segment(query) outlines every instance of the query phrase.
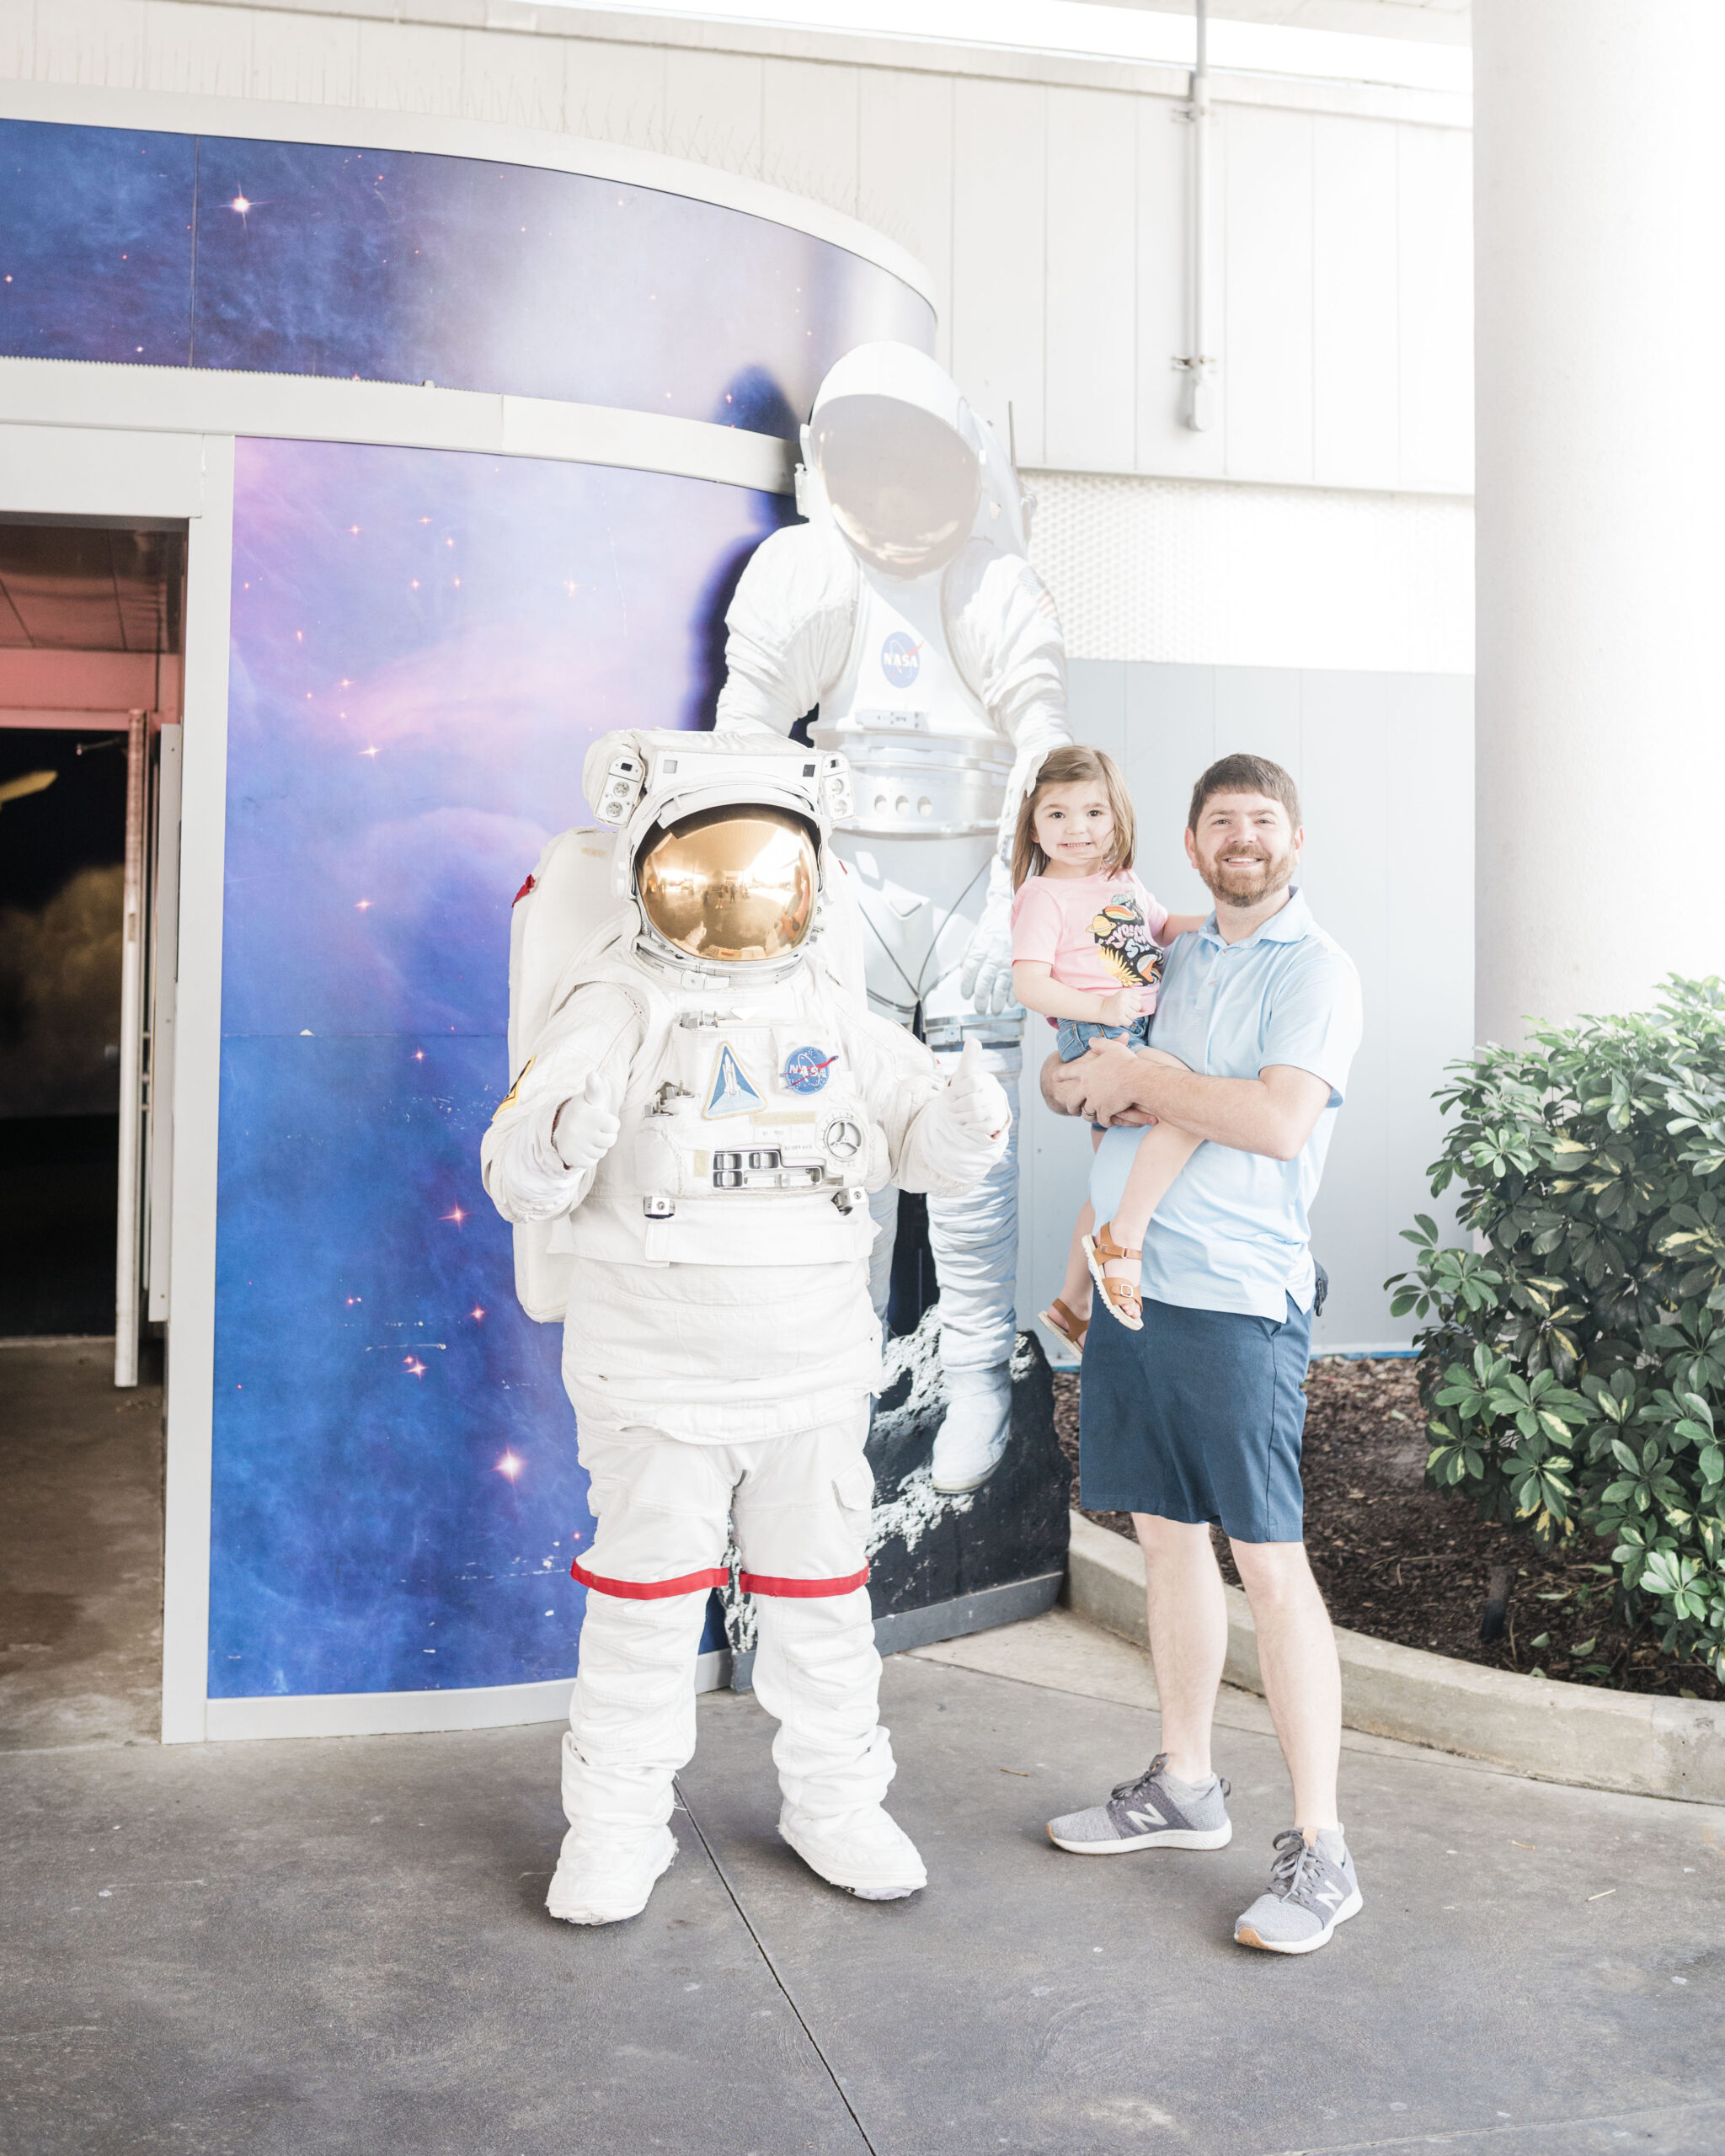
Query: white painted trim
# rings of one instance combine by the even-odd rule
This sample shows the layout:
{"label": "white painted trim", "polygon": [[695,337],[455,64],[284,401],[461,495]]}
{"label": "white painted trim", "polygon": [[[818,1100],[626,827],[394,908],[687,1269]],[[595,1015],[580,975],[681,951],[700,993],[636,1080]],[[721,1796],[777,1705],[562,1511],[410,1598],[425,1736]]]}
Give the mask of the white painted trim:
{"label": "white painted trim", "polygon": [[98,432],[73,419],[70,408],[52,424],[13,424],[8,411],[4,369],[22,366],[39,367],[54,363],[0,360],[0,515],[136,519],[171,524],[203,514],[205,486],[202,450],[198,438],[145,434],[129,428],[119,412],[97,420]]}
{"label": "white painted trim", "polygon": [[174,1214],[186,1231],[176,1237],[168,1379],[163,1634],[163,1741],[202,1739],[206,1661],[214,1288],[215,1147],[219,1079],[221,910],[232,481],[232,442],[128,431],[120,424],[99,428],[0,424],[0,515],[185,520],[190,536],[187,628],[185,810],[201,841],[185,857],[180,962],[181,1033],[173,1111],[181,1140],[175,1161]]}
{"label": "white painted trim", "polygon": [[461,1731],[561,1721],[567,1718],[573,1679],[563,1678],[537,1683],[440,1690],[211,1699],[206,1705],[205,1735],[211,1742],[350,1737]]}
{"label": "white painted trim", "polygon": [[[155,131],[440,154],[588,175],[712,204],[798,231],[868,260],[911,286],[932,308],[937,304],[931,274],[909,251],[854,217],[764,183],[669,155],[557,134],[439,116],[252,99],[13,82],[0,84],[0,117]],[[378,9],[387,19],[400,20],[398,8]]]}
{"label": "white painted trim", "polygon": [[[206,1734],[212,1742],[438,1732],[562,1722],[568,1717],[572,1678],[526,1684],[439,1690],[214,1699],[208,1701]],[[729,1678],[729,1654],[719,1649],[697,1657],[694,1689],[698,1693],[718,1689]]]}
{"label": "white painted trim", "polygon": [[[322,377],[72,360],[0,358],[0,417],[24,427],[145,430],[158,436],[223,435],[398,445],[628,467],[789,494],[797,451],[793,444],[739,429],[649,413],[489,393]],[[51,484],[51,457],[44,475]]]}
{"label": "white painted trim", "polygon": [[182,784],[182,848],[173,1121],[174,1147],[172,1182],[164,1561],[163,1742],[203,1740],[207,1678],[223,894],[234,450],[231,437],[212,436],[185,444],[200,459],[203,486],[202,513],[189,524]]}

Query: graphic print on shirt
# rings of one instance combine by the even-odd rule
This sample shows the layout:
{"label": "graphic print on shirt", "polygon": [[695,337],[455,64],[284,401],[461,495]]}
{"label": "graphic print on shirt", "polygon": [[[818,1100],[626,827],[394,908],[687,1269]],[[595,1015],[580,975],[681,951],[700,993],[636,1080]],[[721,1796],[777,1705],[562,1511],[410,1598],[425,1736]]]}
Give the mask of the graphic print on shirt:
{"label": "graphic print on shirt", "polygon": [[1110,899],[1091,921],[1090,927],[1103,963],[1127,986],[1154,987],[1162,979],[1165,954],[1149,934],[1140,906],[1130,892],[1123,892]]}

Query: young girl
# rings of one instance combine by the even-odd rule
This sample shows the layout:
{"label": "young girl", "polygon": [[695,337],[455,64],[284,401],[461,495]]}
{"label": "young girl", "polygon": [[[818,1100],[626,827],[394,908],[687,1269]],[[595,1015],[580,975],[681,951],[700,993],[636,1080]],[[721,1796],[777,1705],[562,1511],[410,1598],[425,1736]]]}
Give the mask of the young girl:
{"label": "young girl", "polygon": [[[1132,874],[1135,819],[1119,769],[1104,753],[1075,744],[1050,752],[1019,809],[1013,853],[1012,954],[1014,992],[1020,1004],[1058,1022],[1057,1050],[1063,1062],[1074,1060],[1098,1037],[1125,1039],[1136,1049],[1146,1046],[1163,963],[1162,946],[1204,924],[1202,915],[1170,915]],[[1200,1141],[1159,1123],[1146,1128],[1113,1220],[1092,1232],[1093,1214],[1087,1202],[1075,1228],[1063,1289],[1040,1321],[1075,1347],[1082,1347],[1092,1278],[1112,1315],[1130,1329],[1142,1329],[1140,1280],[1142,1234],[1158,1203]]]}

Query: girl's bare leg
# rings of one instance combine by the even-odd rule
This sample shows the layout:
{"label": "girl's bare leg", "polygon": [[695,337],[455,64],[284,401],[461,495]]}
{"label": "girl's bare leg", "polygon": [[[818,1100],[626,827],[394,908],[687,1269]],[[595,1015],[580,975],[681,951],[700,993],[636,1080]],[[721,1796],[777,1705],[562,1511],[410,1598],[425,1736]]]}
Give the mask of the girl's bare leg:
{"label": "girl's bare leg", "polygon": [[[1148,1128],[1136,1147],[1126,1184],[1108,1228],[1114,1244],[1120,1249],[1139,1249],[1150,1221],[1161,1202],[1202,1140],[1160,1122]],[[1106,1277],[1119,1278],[1136,1289],[1141,1270],[1140,1259],[1108,1260],[1103,1267]],[[1145,1051],[1146,1055],[1184,1069],[1177,1059],[1151,1049]]]}

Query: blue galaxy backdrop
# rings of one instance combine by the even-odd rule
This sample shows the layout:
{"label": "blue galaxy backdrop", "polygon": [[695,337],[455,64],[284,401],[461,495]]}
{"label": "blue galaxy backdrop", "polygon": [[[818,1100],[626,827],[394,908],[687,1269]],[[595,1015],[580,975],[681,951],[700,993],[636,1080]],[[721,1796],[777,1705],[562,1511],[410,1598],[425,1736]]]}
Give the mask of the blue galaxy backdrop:
{"label": "blue galaxy backdrop", "polygon": [[889,337],[932,350],[933,317],[926,302],[890,273],[838,246],[755,216],[655,189],[522,166],[441,155],[0,120],[0,354],[397,381],[650,410],[793,438],[826,367],[856,343]]}
{"label": "blue galaxy backdrop", "polygon": [[579,774],[590,739],[613,726],[700,724],[708,716],[716,618],[740,561],[785,514],[780,500],[710,483],[616,470],[425,451],[250,440],[238,445],[229,731],[211,1639],[212,1696],[381,1690],[514,1683],[572,1674],[582,1598],[567,1569],[591,1527],[558,1368],[559,1331],[526,1321],[514,1299],[510,1235],[479,1187],[478,1140],[508,1083],[505,1040],[510,901],[550,835],[586,819]]}

